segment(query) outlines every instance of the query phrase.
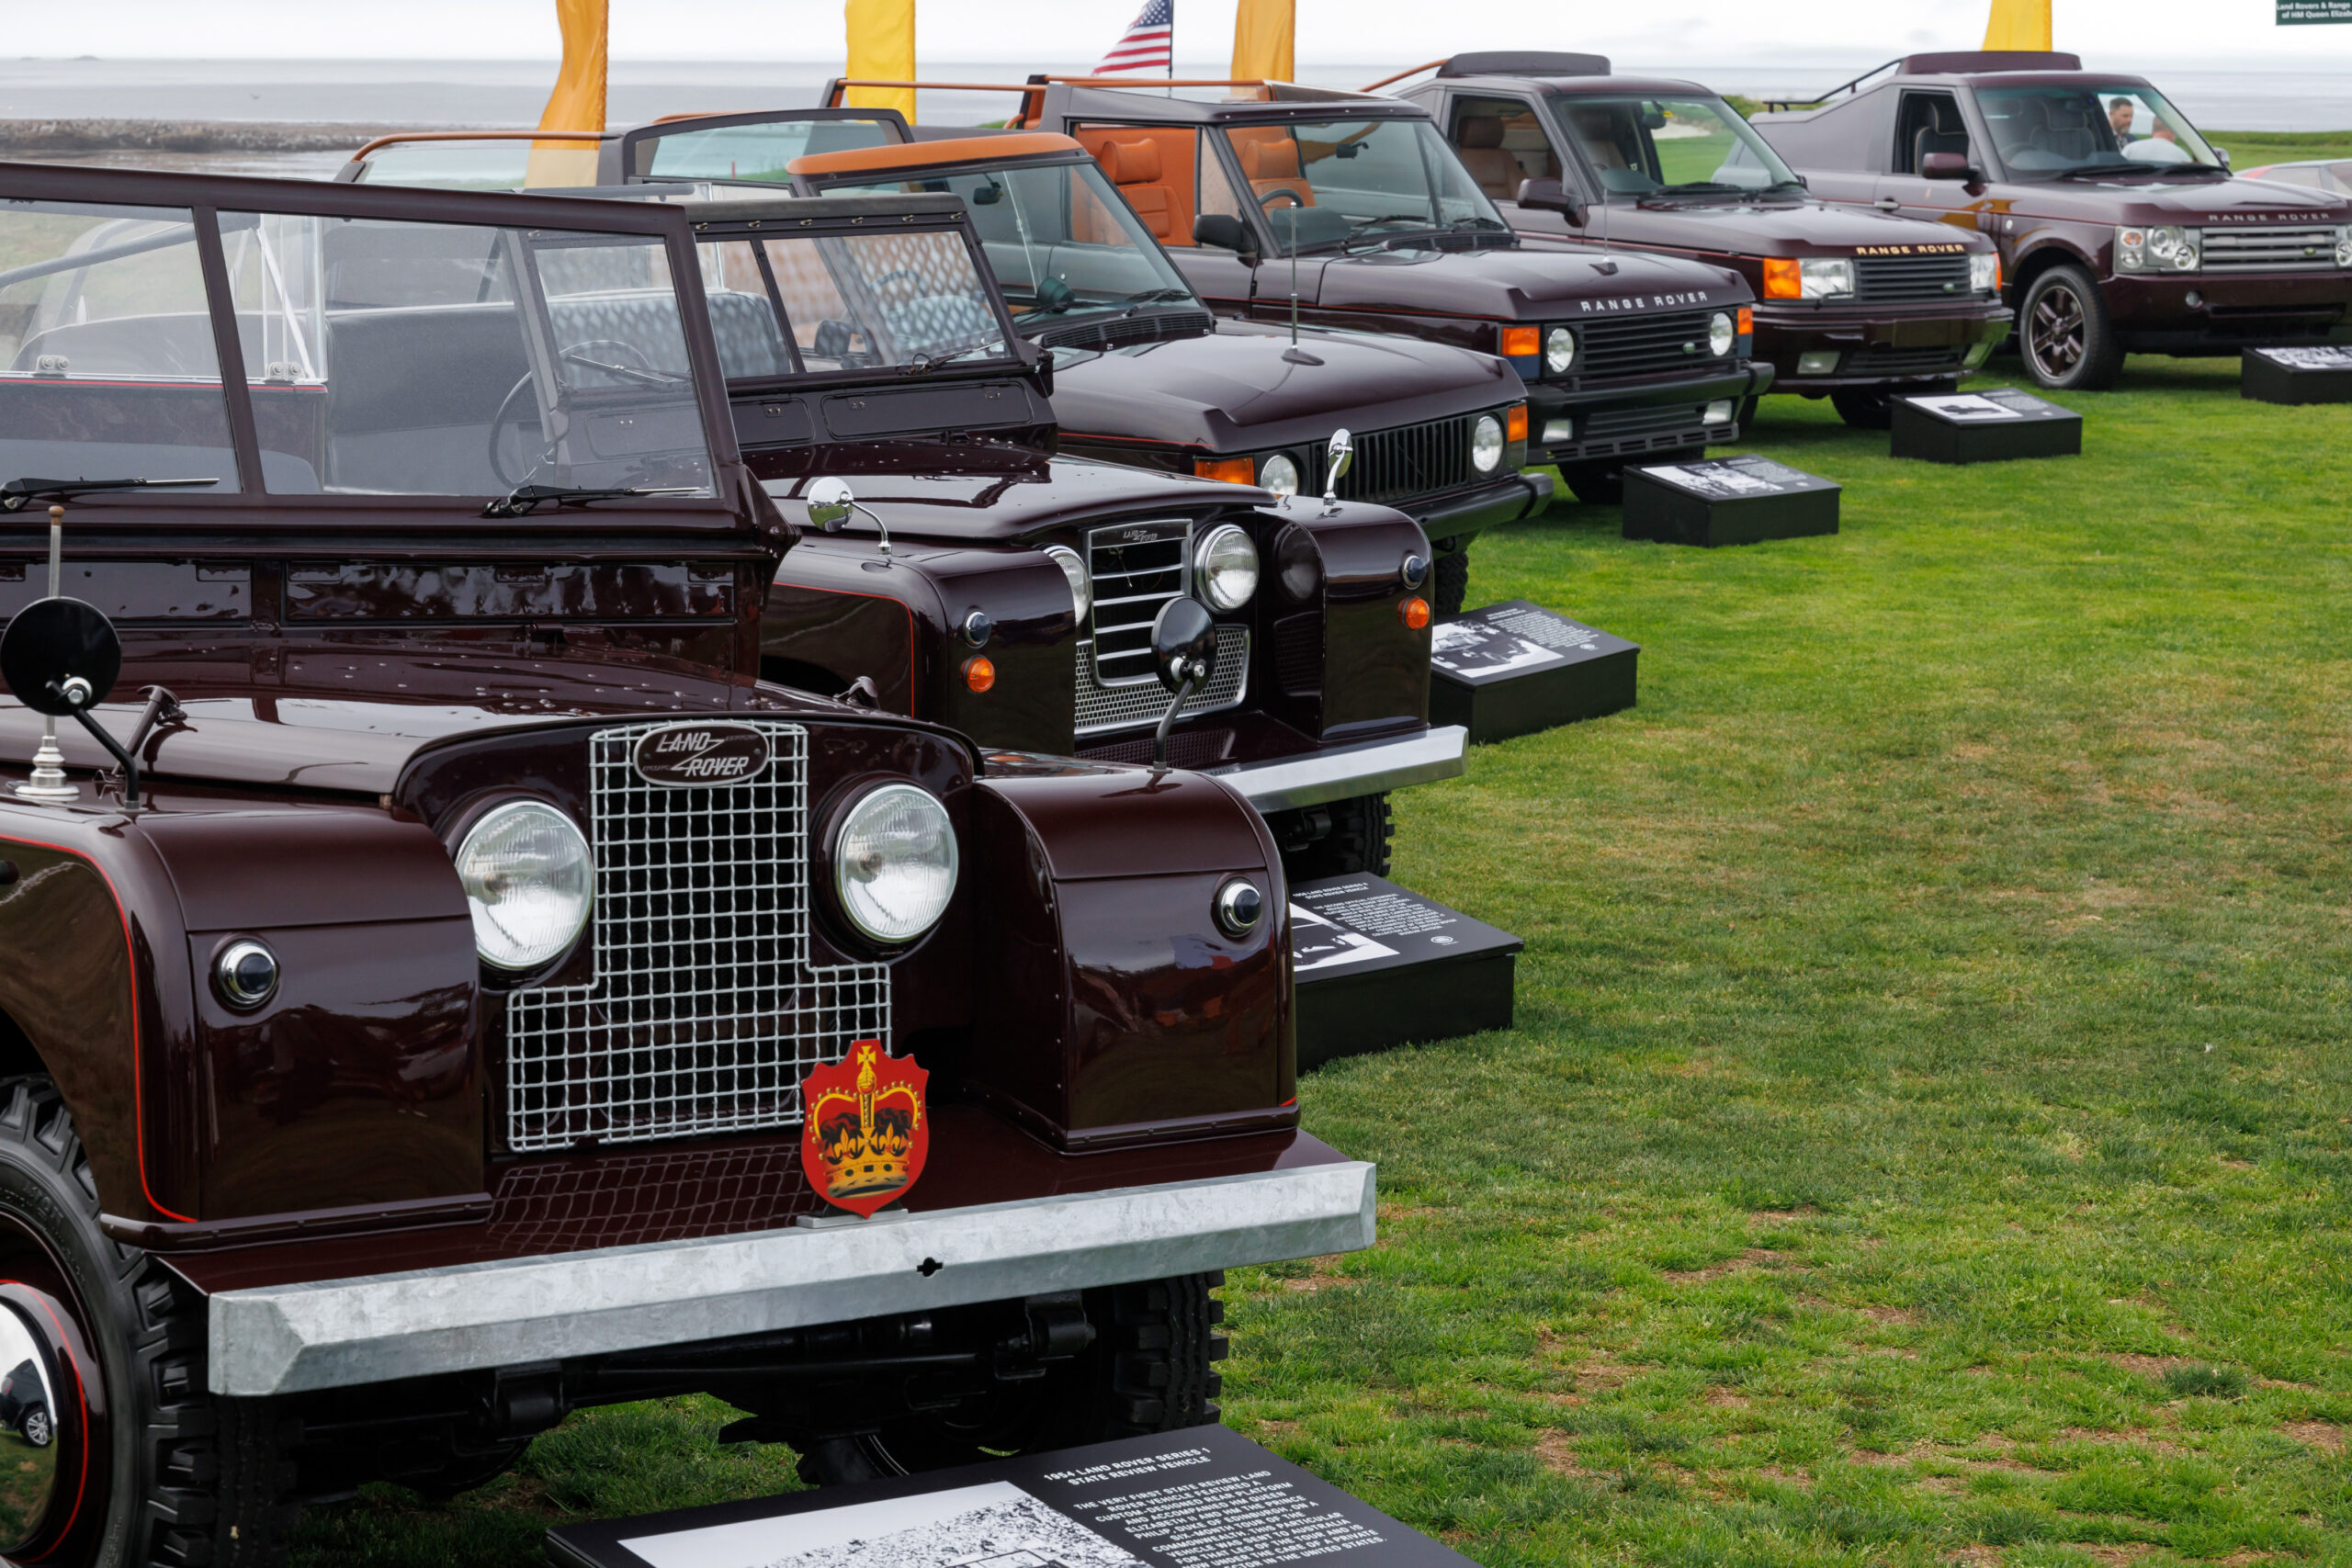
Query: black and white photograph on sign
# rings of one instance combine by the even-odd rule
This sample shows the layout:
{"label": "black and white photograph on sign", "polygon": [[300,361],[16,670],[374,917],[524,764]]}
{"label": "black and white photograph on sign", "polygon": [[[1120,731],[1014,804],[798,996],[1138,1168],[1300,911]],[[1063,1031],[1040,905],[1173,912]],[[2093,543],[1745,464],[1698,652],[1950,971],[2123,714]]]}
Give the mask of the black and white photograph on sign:
{"label": "black and white photograph on sign", "polygon": [[1293,974],[1327,969],[1349,964],[1396,956],[1396,951],[1358,932],[1344,928],[1295,902],[1291,905],[1292,923]]}
{"label": "black and white photograph on sign", "polygon": [[1007,1481],[888,1501],[849,1505],[834,1509],[626,1539],[620,1543],[655,1568],[1145,1568],[1143,1561]]}
{"label": "black and white photograph on sign", "polygon": [[2265,358],[2290,368],[2307,370],[2352,370],[2352,347],[2331,345],[2262,348],[2254,351]]}
{"label": "black and white photograph on sign", "polygon": [[1977,393],[1912,397],[1909,400],[1917,407],[1950,420],[1966,422],[2018,419],[2024,416],[2021,412]]}
{"label": "black and white photograph on sign", "polygon": [[1451,674],[1468,679],[1562,661],[1564,654],[1481,621],[1464,619],[1440,623],[1432,629],[1431,665]]}

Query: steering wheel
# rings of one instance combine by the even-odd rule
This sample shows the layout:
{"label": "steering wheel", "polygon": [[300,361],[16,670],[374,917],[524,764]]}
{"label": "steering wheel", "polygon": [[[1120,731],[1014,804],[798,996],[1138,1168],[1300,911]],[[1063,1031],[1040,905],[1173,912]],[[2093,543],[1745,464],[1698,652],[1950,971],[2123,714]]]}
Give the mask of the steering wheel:
{"label": "steering wheel", "polygon": [[1271,204],[1278,197],[1286,198],[1290,206],[1304,208],[1312,205],[1306,197],[1295,189],[1288,187],[1276,187],[1261,194],[1258,198],[1261,210],[1271,210]]}
{"label": "steering wheel", "polygon": [[[519,476],[509,471],[505,462],[501,439],[502,434],[510,423],[515,424],[519,433],[521,421],[509,413],[520,399],[532,389],[534,376],[527,371],[514,386],[502,400],[490,424],[486,447],[487,460],[493,475],[510,490],[526,481],[528,473]],[[545,431],[542,423],[541,432],[543,438]]]}

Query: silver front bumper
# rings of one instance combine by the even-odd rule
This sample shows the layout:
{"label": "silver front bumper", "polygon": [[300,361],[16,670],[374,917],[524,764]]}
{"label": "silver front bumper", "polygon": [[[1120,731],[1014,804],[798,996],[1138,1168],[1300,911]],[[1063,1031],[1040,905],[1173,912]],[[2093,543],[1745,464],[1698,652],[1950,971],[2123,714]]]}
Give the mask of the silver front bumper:
{"label": "silver front bumper", "polygon": [[1257,763],[1238,763],[1197,770],[1225,780],[1239,790],[1261,814],[1309,807],[1463,775],[1467,730],[1462,726],[1444,726],[1400,739],[1373,741],[1322,751],[1310,756]]}
{"label": "silver front bumper", "polygon": [[1359,1249],[1374,1240],[1374,1166],[1351,1161],[736,1235],[503,1260],[369,1277],[224,1292],[210,1297],[209,1386],[219,1395],[260,1396],[679,1344]]}

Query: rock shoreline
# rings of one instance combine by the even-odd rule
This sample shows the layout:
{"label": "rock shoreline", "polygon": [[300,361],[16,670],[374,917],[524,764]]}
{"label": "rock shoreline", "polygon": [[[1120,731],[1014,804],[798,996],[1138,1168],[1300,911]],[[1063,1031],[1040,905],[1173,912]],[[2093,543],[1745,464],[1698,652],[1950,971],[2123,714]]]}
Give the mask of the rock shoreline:
{"label": "rock shoreline", "polygon": [[0,154],[142,151],[181,152],[295,152],[348,151],[375,137],[396,131],[477,129],[453,126],[401,126],[369,123],[171,120],[126,118],[45,118],[41,119],[0,119]]}

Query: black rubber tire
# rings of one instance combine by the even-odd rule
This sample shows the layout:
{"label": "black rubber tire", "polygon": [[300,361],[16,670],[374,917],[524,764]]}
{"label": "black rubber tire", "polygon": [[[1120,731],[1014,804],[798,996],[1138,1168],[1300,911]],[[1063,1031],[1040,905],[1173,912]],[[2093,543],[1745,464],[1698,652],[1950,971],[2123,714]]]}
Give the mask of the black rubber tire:
{"label": "black rubber tire", "polygon": [[[1292,883],[1366,873],[1385,876],[1390,869],[1394,826],[1392,807],[1386,792],[1347,799],[1310,809],[1329,814],[1329,830],[1322,837],[1283,852],[1285,878]],[[1279,844],[1290,843],[1295,830],[1286,812],[1268,821]]]}
{"label": "black rubber tire", "polygon": [[1589,505],[1622,505],[1623,495],[1623,464],[1611,462],[1563,464],[1559,469],[1563,481],[1579,503]]}
{"label": "black rubber tire", "polygon": [[1469,572],[1467,545],[1442,550],[1435,555],[1432,567],[1431,601],[1436,615],[1442,617],[1460,615],[1465,603]]}
{"label": "black rubber tire", "polygon": [[206,1309],[202,1298],[148,1254],[110,1241],[98,1228],[98,1196],[69,1112],[50,1079],[27,1077],[0,1083],[0,1254],[12,1275],[48,1273],[40,1282],[74,1311],[96,1359],[110,1415],[110,1478],[103,1498],[85,1501],[95,1523],[42,1562],[74,1568],[254,1568],[277,1562],[281,1539],[300,1511],[291,1499],[297,1477],[291,1453],[300,1434],[268,1402],[216,1397],[206,1393]]}
{"label": "black rubber tire", "polygon": [[1009,1420],[957,1427],[944,1418],[910,1418],[881,1433],[808,1443],[799,1455],[798,1474],[811,1485],[839,1484],[978,1462],[1006,1452],[1030,1452],[1216,1423],[1222,1376],[1215,1368],[1227,1355],[1229,1342],[1218,1329],[1224,1309],[1210,1292],[1224,1280],[1215,1272],[1085,1292],[1086,1313],[1098,1330],[1094,1346],[1033,1384]]}
{"label": "black rubber tire", "polygon": [[2016,333],[2026,371],[2038,385],[2055,390],[2096,390],[2113,387],[2125,357],[2101,291],[2086,271],[2073,264],[2060,264],[2037,276],[2028,287],[2019,305]]}
{"label": "black rubber tire", "polygon": [[1830,393],[1833,406],[1845,424],[1857,429],[1885,430],[1891,427],[1892,403],[1890,394],[1882,390],[1840,390]]}

